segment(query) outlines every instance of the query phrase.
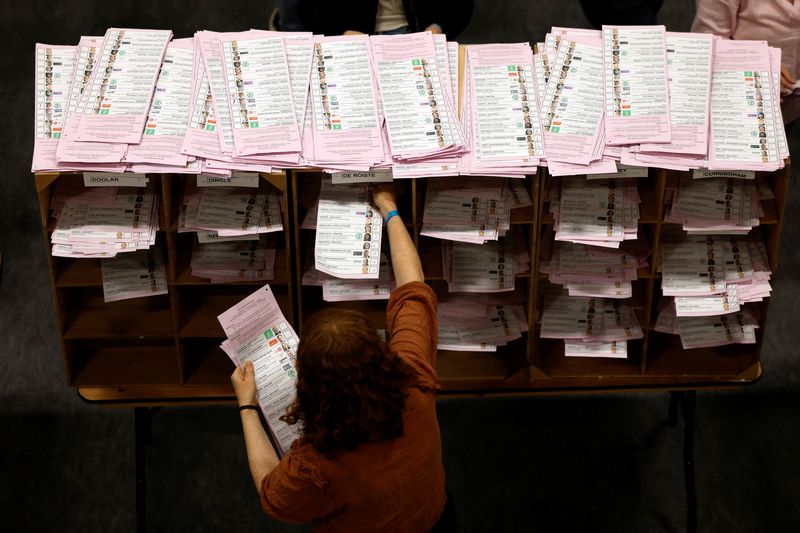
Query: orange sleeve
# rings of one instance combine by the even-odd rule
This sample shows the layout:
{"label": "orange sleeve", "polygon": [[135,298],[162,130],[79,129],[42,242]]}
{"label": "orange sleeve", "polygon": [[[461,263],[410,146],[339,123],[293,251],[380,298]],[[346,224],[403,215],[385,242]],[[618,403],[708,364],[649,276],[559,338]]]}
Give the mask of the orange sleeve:
{"label": "orange sleeve", "polygon": [[333,513],[336,509],[335,499],[328,491],[328,482],[318,466],[308,459],[299,447],[296,442],[274,470],[264,478],[261,485],[260,500],[262,508],[267,515],[285,522],[297,524],[307,524]]}
{"label": "orange sleeve", "polygon": [[721,37],[730,39],[736,28],[738,10],[740,6],[741,0],[696,0],[696,15],[691,30],[692,32],[701,33],[711,33]]}
{"label": "orange sleeve", "polygon": [[387,308],[387,330],[390,336],[390,348],[414,368],[418,375],[419,387],[424,390],[434,391],[439,388],[438,377],[435,368],[435,362],[437,350],[438,324],[437,317],[437,299],[432,289],[423,282],[416,281],[404,284],[392,292]]}

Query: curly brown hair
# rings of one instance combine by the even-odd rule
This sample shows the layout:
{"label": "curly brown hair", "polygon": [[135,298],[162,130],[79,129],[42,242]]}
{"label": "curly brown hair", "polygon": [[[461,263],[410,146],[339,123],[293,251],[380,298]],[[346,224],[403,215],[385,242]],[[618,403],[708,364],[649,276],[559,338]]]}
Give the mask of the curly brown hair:
{"label": "curly brown hair", "polygon": [[374,325],[363,313],[351,310],[329,309],[317,312],[306,321],[297,354],[297,396],[281,420],[291,424],[303,422],[303,440],[313,445],[321,453],[332,459],[341,450],[354,450],[361,443],[390,440],[403,434],[403,414],[408,387],[414,384],[416,378],[412,369],[380,338]]}

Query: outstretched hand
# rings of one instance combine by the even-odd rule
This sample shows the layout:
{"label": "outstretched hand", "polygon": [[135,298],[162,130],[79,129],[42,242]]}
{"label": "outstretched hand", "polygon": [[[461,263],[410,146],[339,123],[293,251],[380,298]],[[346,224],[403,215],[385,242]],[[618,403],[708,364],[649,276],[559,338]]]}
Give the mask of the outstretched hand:
{"label": "outstretched hand", "polygon": [[384,217],[392,210],[397,210],[396,190],[393,184],[380,184],[372,186],[372,196],[374,205],[378,208]]}
{"label": "outstretched hand", "polygon": [[252,361],[247,361],[244,367],[237,367],[231,375],[231,382],[238,400],[238,405],[258,405],[254,372]]}

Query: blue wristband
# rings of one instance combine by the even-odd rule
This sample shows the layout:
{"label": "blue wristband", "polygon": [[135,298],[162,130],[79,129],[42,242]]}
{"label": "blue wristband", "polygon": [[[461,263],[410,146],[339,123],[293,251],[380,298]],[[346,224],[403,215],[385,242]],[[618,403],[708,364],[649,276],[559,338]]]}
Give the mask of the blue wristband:
{"label": "blue wristband", "polygon": [[397,210],[391,210],[387,215],[384,221],[385,225],[388,226],[389,221],[395,216],[399,216],[399,214]]}

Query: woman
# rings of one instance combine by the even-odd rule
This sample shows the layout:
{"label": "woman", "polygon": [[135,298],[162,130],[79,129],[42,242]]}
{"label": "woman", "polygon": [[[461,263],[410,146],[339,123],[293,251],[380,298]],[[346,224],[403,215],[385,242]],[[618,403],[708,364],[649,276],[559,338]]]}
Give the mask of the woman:
{"label": "woman", "polygon": [[788,125],[800,116],[800,89],[796,88],[797,78],[800,73],[800,0],[696,0],[697,11],[692,28],[693,32],[711,33],[726,38],[741,40],[766,40],[770,45],[781,49],[781,73],[780,84],[782,99],[782,110],[784,122]]}
{"label": "woman", "polygon": [[[250,469],[265,513],[285,522],[313,524],[318,531],[379,532],[431,531],[445,509],[445,480],[435,402],[438,379],[434,365],[437,348],[436,296],[426,284],[418,254],[397,211],[394,193],[384,187],[373,192],[374,203],[385,218],[397,288],[393,291],[387,309],[388,344],[381,340],[374,325],[363,314],[353,311],[321,311],[306,322],[297,355],[297,397],[284,419],[290,423],[303,422],[303,434],[280,461],[266,436],[256,410],[241,410]],[[257,404],[252,364],[235,370],[231,378],[240,406]]]}

